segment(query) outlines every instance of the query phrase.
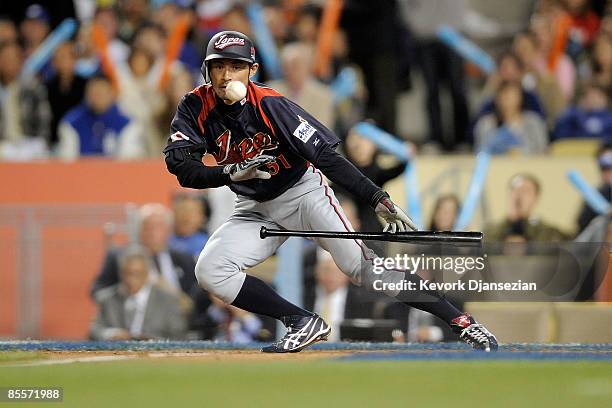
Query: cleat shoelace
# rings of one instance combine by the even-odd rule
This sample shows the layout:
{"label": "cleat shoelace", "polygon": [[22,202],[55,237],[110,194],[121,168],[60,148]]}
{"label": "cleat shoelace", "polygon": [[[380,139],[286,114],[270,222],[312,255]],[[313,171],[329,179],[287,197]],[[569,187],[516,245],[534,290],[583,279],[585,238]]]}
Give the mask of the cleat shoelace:
{"label": "cleat shoelace", "polygon": [[477,324],[473,324],[465,328],[461,333],[461,337],[466,339],[467,342],[471,345],[481,345],[489,343],[489,337],[482,326],[483,325]]}

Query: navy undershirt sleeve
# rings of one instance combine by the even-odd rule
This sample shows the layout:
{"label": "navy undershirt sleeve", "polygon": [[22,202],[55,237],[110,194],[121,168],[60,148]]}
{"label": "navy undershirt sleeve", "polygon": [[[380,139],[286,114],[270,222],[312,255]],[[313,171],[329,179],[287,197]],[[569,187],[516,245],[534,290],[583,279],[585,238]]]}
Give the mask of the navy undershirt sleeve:
{"label": "navy undershirt sleeve", "polygon": [[323,172],[331,181],[354,194],[365,202],[370,204],[370,206],[375,207],[382,197],[387,196],[387,193],[375,184],[358,170],[355,166],[329,146],[326,146],[320,150],[317,159],[313,164]]}
{"label": "navy undershirt sleeve", "polygon": [[188,148],[175,148],[165,152],[165,160],[168,171],[176,176],[181,186],[183,187],[199,189],[214,188],[230,184],[231,180],[228,174],[223,173],[224,166],[205,166],[202,162],[202,154],[190,152]]}

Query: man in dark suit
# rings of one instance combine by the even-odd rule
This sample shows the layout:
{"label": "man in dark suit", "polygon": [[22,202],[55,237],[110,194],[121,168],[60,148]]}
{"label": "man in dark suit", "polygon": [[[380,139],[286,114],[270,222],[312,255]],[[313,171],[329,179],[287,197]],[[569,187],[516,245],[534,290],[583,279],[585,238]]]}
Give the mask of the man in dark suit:
{"label": "man in dark suit", "polygon": [[[181,301],[181,309],[185,315],[189,317],[190,325],[194,328],[195,323],[204,313],[210,303],[207,293],[198,286],[194,273],[195,265],[194,259],[188,254],[170,249],[167,244],[172,228],[172,219],[171,212],[161,204],[146,204],[139,209],[139,243],[151,253],[152,259],[149,271],[149,276],[152,281],[165,288],[176,293]],[[91,291],[92,296],[98,303],[101,290],[119,282],[119,257],[122,251],[113,248],[107,254],[100,273],[94,281]]]}
{"label": "man in dark suit", "polygon": [[164,339],[179,339],[184,338],[187,324],[186,320],[180,309],[180,298],[174,293],[170,292],[151,281],[149,276],[150,262],[150,256],[147,250],[140,246],[131,246],[124,251],[119,260],[120,280],[118,284],[104,288],[97,292],[99,307],[97,317],[91,328],[91,337],[96,340]]}

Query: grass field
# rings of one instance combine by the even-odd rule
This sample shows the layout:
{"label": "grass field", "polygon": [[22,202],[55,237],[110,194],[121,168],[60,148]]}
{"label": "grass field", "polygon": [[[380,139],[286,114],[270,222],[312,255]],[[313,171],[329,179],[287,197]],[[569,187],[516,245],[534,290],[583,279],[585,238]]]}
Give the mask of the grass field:
{"label": "grass field", "polygon": [[[0,386],[56,386],[64,388],[64,402],[51,405],[70,407],[345,407],[480,407],[612,407],[612,362],[605,361],[472,360],[468,361],[428,360],[396,360],[390,361],[346,360],[355,353],[312,350],[293,355],[271,356],[251,351],[211,351],[198,353],[94,352],[63,353],[59,352],[0,352]],[[79,358],[127,358],[127,360],[99,362],[72,362],[65,364],[54,364],[75,356]],[[41,405],[22,403],[0,403],[0,407],[12,405],[23,407]]]}

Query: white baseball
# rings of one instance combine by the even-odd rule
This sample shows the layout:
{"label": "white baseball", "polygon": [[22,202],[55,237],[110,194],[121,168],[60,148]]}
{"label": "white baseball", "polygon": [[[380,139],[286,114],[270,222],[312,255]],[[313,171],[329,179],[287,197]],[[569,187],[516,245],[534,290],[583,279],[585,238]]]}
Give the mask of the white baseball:
{"label": "white baseball", "polygon": [[247,88],[242,82],[238,81],[231,81],[226,87],[226,98],[230,100],[234,103],[241,100],[246,96],[247,92]]}

